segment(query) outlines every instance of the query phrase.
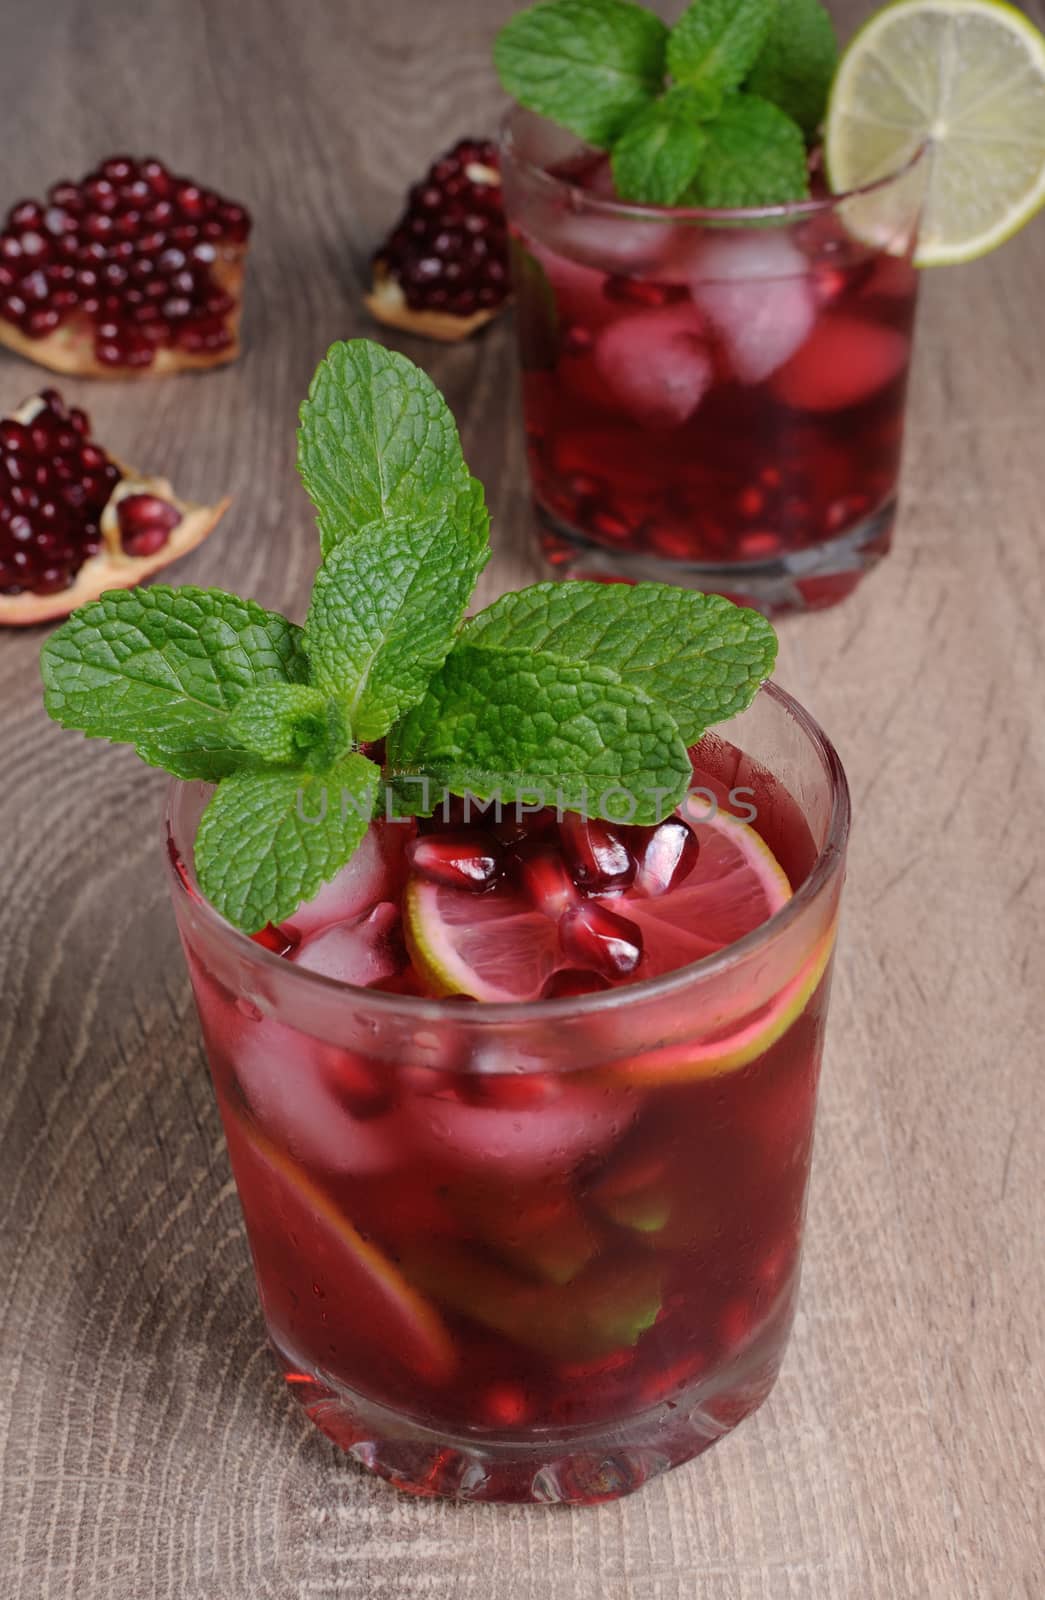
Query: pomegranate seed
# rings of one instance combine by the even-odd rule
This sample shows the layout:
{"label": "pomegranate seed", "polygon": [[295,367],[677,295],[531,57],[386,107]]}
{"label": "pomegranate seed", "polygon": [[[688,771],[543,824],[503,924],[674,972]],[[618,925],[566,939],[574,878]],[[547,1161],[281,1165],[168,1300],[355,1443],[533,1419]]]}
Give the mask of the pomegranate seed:
{"label": "pomegranate seed", "polygon": [[139,556],[151,555],[165,545],[171,533],[181,520],[181,513],[173,506],[155,496],[135,493],[120,500],[116,511],[122,545],[128,554]]}
{"label": "pomegranate seed", "polygon": [[635,890],[640,894],[651,897],[663,895],[683,883],[693,870],[699,857],[699,841],[691,829],[680,818],[670,818],[651,830],[641,830],[644,837],[641,844],[633,842],[638,862],[634,883]]}
{"label": "pomegranate seed", "polygon": [[501,870],[502,848],[493,837],[477,830],[467,832],[441,832],[421,835],[408,846],[408,858],[416,871],[433,881],[457,888],[482,891],[495,881]]}
{"label": "pomegranate seed", "polygon": [[626,888],[635,875],[636,865],[622,837],[606,822],[596,819],[586,819],[569,812],[560,825],[565,855],[575,881],[589,892],[603,894]]}
{"label": "pomegranate seed", "polygon": [[539,846],[525,846],[518,852],[515,871],[517,879],[536,909],[553,920],[558,920],[576,905],[579,897],[577,888],[567,868],[561,852],[552,847]]}
{"label": "pomegranate seed", "polygon": [[643,941],[641,931],[634,922],[593,901],[580,904],[565,913],[560,924],[560,940],[563,951],[577,966],[589,968],[610,979],[625,977],[634,973],[643,956]]}

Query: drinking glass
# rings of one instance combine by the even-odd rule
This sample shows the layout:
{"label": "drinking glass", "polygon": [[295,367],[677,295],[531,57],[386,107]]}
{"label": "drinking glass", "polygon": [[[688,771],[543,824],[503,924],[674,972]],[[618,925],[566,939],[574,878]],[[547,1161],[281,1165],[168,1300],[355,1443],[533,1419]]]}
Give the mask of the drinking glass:
{"label": "drinking glass", "polygon": [[172,783],[169,807],[170,881],[272,1346],[290,1390],[320,1428],[365,1466],[410,1492],[481,1500],[590,1503],[616,1497],[707,1449],[764,1400],[778,1373],[795,1308],[817,1089],[848,826],[847,784],[836,755],[814,720],[772,684],[722,736],[710,733],[693,751],[697,804],[740,804],[796,890],[764,925],[712,956],[665,976],[592,994],[528,1004],[472,1004],[350,987],[297,966],[227,924],[199,893],[193,870],[193,838],[209,792],[203,784]]}
{"label": "drinking glass", "polygon": [[842,599],[889,549],[896,515],[908,372],[919,278],[912,263],[929,161],[923,150],[900,172],[859,191],[816,198],[772,208],[726,211],[643,207],[614,199],[607,160],[533,114],[519,110],[506,121],[502,141],[503,190],[510,223],[528,457],[542,547],[558,576],[662,580],[720,593],[771,613],[821,608]]}

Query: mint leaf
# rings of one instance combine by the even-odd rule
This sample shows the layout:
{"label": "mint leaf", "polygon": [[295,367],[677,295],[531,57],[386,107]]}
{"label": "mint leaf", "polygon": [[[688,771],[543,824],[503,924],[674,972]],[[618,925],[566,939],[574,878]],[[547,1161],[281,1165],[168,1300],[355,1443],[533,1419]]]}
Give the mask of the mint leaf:
{"label": "mint leaf", "polygon": [[808,178],[805,142],[801,129],[780,109],[752,94],[736,93],[728,97],[717,119],[706,125],[707,144],[698,172],[687,198],[695,204],[715,208],[772,206],[808,196]]}
{"label": "mint leaf", "polygon": [[700,125],[701,118],[718,108],[700,90],[681,87],[672,90],[631,119],[613,147],[612,166],[615,186],[621,199],[649,205],[674,206],[683,195],[697,173],[706,144],[706,136]]}
{"label": "mint leaf", "polygon": [[277,614],[222,591],[156,586],[109,593],[75,611],[44,645],[41,658],[46,710],[54,720],[89,736],[132,744],[142,759],[181,778],[212,781],[257,763],[230,730],[230,715],[244,694],[258,686],[306,682],[308,671],[299,628]]}
{"label": "mint leaf", "polygon": [[420,515],[446,507],[454,517],[479,529],[489,525],[480,487],[466,472],[455,422],[445,401],[430,379],[406,358],[369,341],[359,340],[335,344],[318,368],[302,408],[298,440],[298,469],[317,511],[323,555],[358,528],[394,515]]}
{"label": "mint leaf", "polygon": [[248,933],[287,919],[346,863],[362,839],[371,818],[381,776],[379,768],[358,753],[345,754],[326,774],[289,771],[245,772],[223,780],[201,819],[195,842],[195,864],[202,891],[221,914]]}
{"label": "mint leaf", "polygon": [[778,0],[697,0],[683,14],[672,30],[667,49],[667,66],[677,83],[715,87],[723,91],[738,88],[755,63],[769,33]]}
{"label": "mint leaf", "polygon": [[512,18],[498,34],[494,48],[495,65],[505,90],[523,105],[569,129],[594,146],[608,148],[632,116],[659,93],[663,86],[668,31],[664,23],[649,11],[626,0],[546,0]]}
{"label": "mint leaf", "polygon": [[[685,745],[671,716],[655,701],[607,667],[569,662],[547,652],[486,650],[462,640],[429,686],[425,698],[390,732],[387,759],[395,772],[427,775],[438,787],[488,800],[498,795],[505,801],[545,796],[546,802],[596,815],[619,810],[622,821],[627,809],[619,791],[633,799],[635,808],[627,820],[649,824],[658,822],[685,796],[692,774]],[[616,802],[607,807],[603,798],[610,792]]]}
{"label": "mint leaf", "polygon": [[314,683],[331,695],[340,695],[357,741],[380,739],[399,716],[423,697],[428,681],[449,653],[476,581],[489,556],[489,543],[475,528],[452,522],[443,514],[421,518],[401,517],[370,525],[330,551],[318,573],[305,630],[305,642]]}
{"label": "mint leaf", "polygon": [[815,134],[824,116],[838,57],[838,47],[832,18],[819,0],[778,0],[766,40],[745,85],[753,93],[781,108],[801,127],[809,139]]}
{"label": "mint leaf", "polygon": [[547,582],[503,596],[467,623],[461,643],[487,650],[540,652],[613,669],[626,685],[637,687],[669,710],[686,745],[694,745],[706,729],[739,713],[751,703],[761,683],[772,674],[778,645],[772,626],[762,615],[720,597],[648,582],[629,586],[577,581],[566,584]]}
{"label": "mint leaf", "polygon": [[300,684],[274,684],[248,690],[238,702],[229,719],[229,732],[245,749],[269,762],[323,771],[348,748],[351,734],[343,710],[319,689]]}

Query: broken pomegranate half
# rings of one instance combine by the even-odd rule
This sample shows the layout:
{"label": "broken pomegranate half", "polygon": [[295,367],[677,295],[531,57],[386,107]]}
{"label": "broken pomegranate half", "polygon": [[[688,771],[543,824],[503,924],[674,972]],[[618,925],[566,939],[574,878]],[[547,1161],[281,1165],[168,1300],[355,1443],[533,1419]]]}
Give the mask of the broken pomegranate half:
{"label": "broken pomegranate half", "polygon": [[366,302],[374,318],[386,324],[446,342],[464,339],[495,316],[507,300],[510,286],[507,235],[497,151],[493,142],[465,138],[433,164],[424,180],[411,189],[405,213],[373,260],[373,286]]}
{"label": "broken pomegranate half", "polygon": [[108,589],[131,587],[198,545],[214,527],[230,503],[227,499],[210,508],[180,502],[165,479],[145,478],[121,464],[92,440],[86,412],[66,406],[57,391],[49,388],[0,421],[0,624],[27,625],[59,618]]}
{"label": "broken pomegranate half", "polygon": [[61,181],[51,186],[44,201],[23,200],[10,209],[0,233],[0,342],[38,364],[59,372],[106,377],[142,376],[217,365],[237,357],[245,256],[251,223],[246,209],[170,171],[158,160],[115,156],[106,161],[79,182]]}

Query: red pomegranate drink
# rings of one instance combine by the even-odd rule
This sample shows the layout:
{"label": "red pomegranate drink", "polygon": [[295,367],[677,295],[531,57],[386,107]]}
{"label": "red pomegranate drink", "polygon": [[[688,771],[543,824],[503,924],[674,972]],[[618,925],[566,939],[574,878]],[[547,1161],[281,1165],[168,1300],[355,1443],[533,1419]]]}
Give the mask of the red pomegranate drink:
{"label": "red pomegranate drink", "polygon": [[[707,1448],[764,1400],[776,1377],[793,1317],[841,863],[843,792],[829,753],[810,729],[807,776],[822,786],[810,818],[771,773],[712,736],[696,751],[692,818],[631,830],[542,814],[495,825],[377,824],[341,877],[252,952],[193,897],[191,876],[175,876],[175,899],[272,1342],[287,1382],[320,1427],[364,1464],[413,1492],[496,1500],[595,1501],[616,1496]],[[771,748],[807,737],[805,718],[777,692],[746,715]],[[471,1004],[437,997],[448,978],[487,994],[526,991],[526,1001]],[[174,798],[173,837],[189,851],[198,798],[184,789]],[[779,911],[730,948],[772,906]]]}
{"label": "red pomegranate drink", "polygon": [[488,549],[488,517],[441,396],[405,358],[361,341],[332,348],[303,407],[298,464],[319,513],[321,559],[304,627],[222,591],[159,588],[108,593],[72,614],[42,652],[47,710],[64,725],[125,742],[173,774],[168,831],[171,886],[254,1260],[267,1330],[289,1388],[319,1426],[363,1464],[405,1490],[481,1500],[587,1503],[620,1496],[707,1448],[765,1399],[779,1368],[794,1313],[816,1094],[848,821],[845,777],[817,725],[768,678],[777,646],[766,618],[722,598],[661,585],[539,584],[464,615]]}
{"label": "red pomegranate drink", "polygon": [[523,400],[530,471],[544,552],[560,576],[658,578],[722,592],[771,611],[812,609],[841,600],[889,548],[895,516],[918,276],[912,262],[923,180],[920,164],[867,195],[802,201],[773,215],[657,211],[623,204],[615,196],[608,159],[592,152],[555,159],[562,135],[523,113],[509,124],[503,159],[505,196],[512,224]]}

